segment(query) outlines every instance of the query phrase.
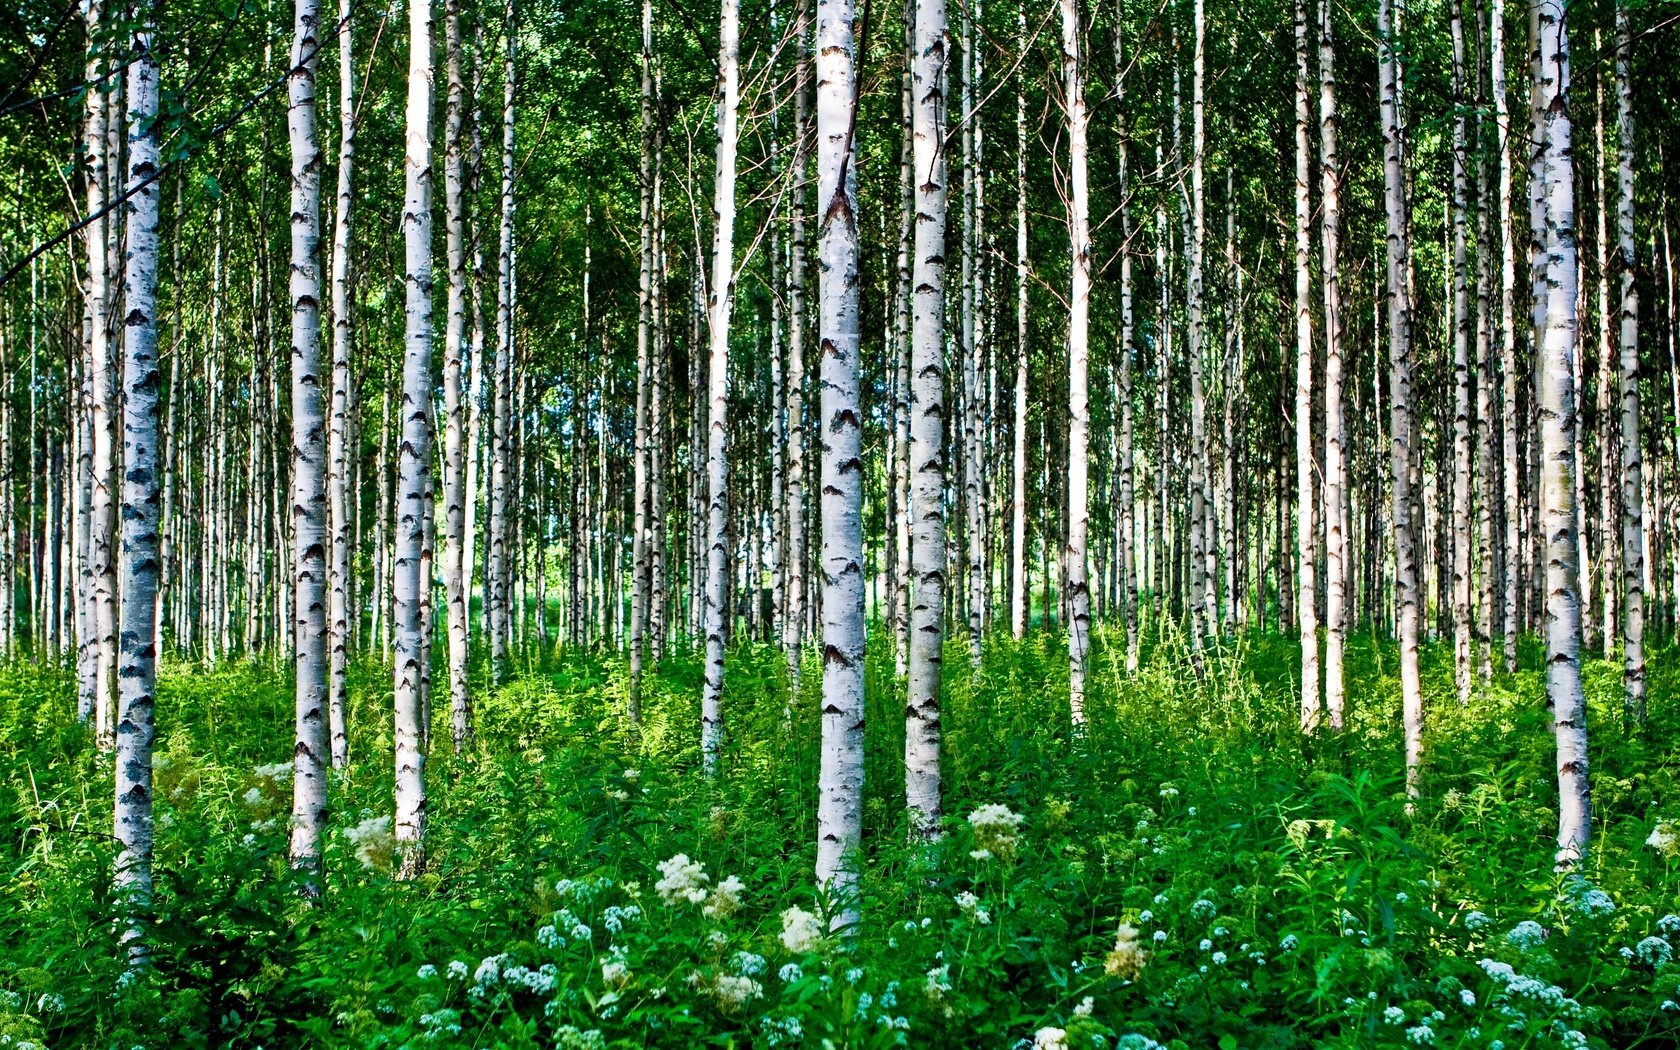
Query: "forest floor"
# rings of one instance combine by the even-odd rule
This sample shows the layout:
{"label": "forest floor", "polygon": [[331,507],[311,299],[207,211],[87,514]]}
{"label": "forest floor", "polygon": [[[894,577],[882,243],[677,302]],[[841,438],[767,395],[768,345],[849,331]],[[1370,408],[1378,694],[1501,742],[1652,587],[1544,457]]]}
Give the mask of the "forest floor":
{"label": "forest floor", "polygon": [[1652,653],[1650,725],[1636,736],[1624,730],[1615,665],[1588,663],[1596,837],[1578,875],[1554,874],[1555,756],[1532,642],[1515,679],[1500,676],[1463,708],[1453,699],[1449,647],[1424,652],[1429,717],[1422,799],[1406,812],[1393,649],[1361,638],[1349,647],[1349,730],[1304,744],[1297,727],[1294,642],[1258,634],[1227,642],[1199,682],[1179,642],[1147,645],[1143,671],[1129,681],[1099,631],[1084,736],[1069,732],[1061,639],[987,639],[984,669],[972,674],[960,639],[948,654],[944,753],[948,835],[935,855],[907,847],[902,792],[903,703],[892,690],[890,651],[873,642],[868,699],[865,899],[856,937],[820,937],[812,881],[818,741],[815,658],[790,709],[778,652],[745,645],[729,659],[723,775],[713,784],[698,771],[699,662],[672,657],[650,681],[640,730],[625,721],[626,667],[621,659],[571,655],[477,700],[477,738],[462,758],[449,747],[447,695],[440,695],[431,759],[427,873],[407,884],[390,877],[390,677],[372,662],[355,670],[350,769],[335,783],[325,896],[302,901],[285,862],[291,744],[291,687],[273,665],[166,668],[158,711],[156,917],[151,970],[123,979],[111,925],[110,769],[75,723],[73,682],[64,671],[15,664],[0,671],[0,1047],[796,1047],[1491,1047],[1680,1046],[1680,715],[1673,649]]}

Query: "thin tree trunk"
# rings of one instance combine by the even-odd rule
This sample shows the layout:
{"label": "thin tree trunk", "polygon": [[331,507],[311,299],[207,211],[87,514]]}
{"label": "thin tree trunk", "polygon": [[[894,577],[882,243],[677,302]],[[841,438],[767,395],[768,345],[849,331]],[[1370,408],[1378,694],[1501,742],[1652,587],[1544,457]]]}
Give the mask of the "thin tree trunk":
{"label": "thin tree trunk", "polygon": [[1452,43],[1452,78],[1454,113],[1452,146],[1451,239],[1452,276],[1451,282],[1454,401],[1451,531],[1451,592],[1456,690],[1461,704],[1469,701],[1472,682],[1472,642],[1471,595],[1472,579],[1471,514],[1471,419],[1470,352],[1471,326],[1468,292],[1468,168],[1466,159],[1469,103],[1465,86],[1465,47],[1462,0],[1453,0],[1450,16]]}
{"label": "thin tree trunk", "polygon": [[[1024,638],[1029,618],[1031,599],[1027,568],[1027,445],[1029,378],[1029,287],[1030,261],[1027,222],[1027,162],[1028,150],[1024,74],[1018,71],[1016,93],[1016,327],[1017,333],[1014,384],[1011,508],[1012,518],[1011,547],[1011,623],[1013,636],[1018,640]],[[1018,8],[1017,49],[1023,56],[1027,45],[1025,4]]]}
{"label": "thin tree trunk", "polygon": [[806,586],[808,560],[805,527],[805,376],[804,353],[806,333],[805,317],[807,156],[809,129],[808,97],[811,89],[812,62],[806,42],[811,18],[809,0],[796,0],[794,35],[799,57],[796,71],[790,205],[789,316],[787,386],[788,444],[786,455],[787,587],[787,613],[783,622],[782,643],[789,673],[790,695],[797,695],[807,611]]}
{"label": "thin tree trunk", "polygon": [[[1117,184],[1121,225],[1120,290],[1121,358],[1119,365],[1119,555],[1120,593],[1126,636],[1126,672],[1135,675],[1140,663],[1135,516],[1134,429],[1134,378],[1136,362],[1133,292],[1133,269],[1130,170],[1131,157],[1126,92],[1126,55],[1124,47],[1124,10],[1117,8],[1115,36],[1116,101],[1119,159]],[[1027,311],[1025,276],[1026,243],[1025,190],[1025,122],[1023,98],[1018,92],[1017,127],[1024,159],[1018,169],[1022,204],[1017,219],[1022,278],[1017,308],[1024,366]],[[1024,432],[1026,408],[1025,373],[1018,373],[1017,402],[1017,426]],[[1025,442],[1018,440],[1017,450],[1024,481]],[[1024,38],[1025,11],[1022,7],[1021,30]],[[1024,508],[1020,523],[1024,534]]]}
{"label": "thin tree trunk", "polygon": [[1324,392],[1325,403],[1324,536],[1326,559],[1326,638],[1324,654],[1324,703],[1331,730],[1340,731],[1344,722],[1344,659],[1349,571],[1347,422],[1344,403],[1340,268],[1342,170],[1338,140],[1340,123],[1336,95],[1334,28],[1334,5],[1328,0],[1319,0],[1319,81],[1322,215],[1321,226],[1323,312],[1325,351]]}
{"label": "thin tree trunk", "polygon": [[647,539],[649,417],[653,282],[653,155],[654,151],[652,57],[652,1],[643,0],[641,7],[641,156],[639,178],[640,200],[640,246],[638,288],[637,389],[633,445],[633,578],[630,635],[630,681],[628,712],[631,722],[640,722],[643,667],[650,580],[648,564],[649,546]]}
{"label": "thin tree trunk", "polygon": [[152,754],[158,641],[155,618],[159,573],[158,369],[156,311],[159,209],[159,144],[156,124],[159,102],[159,64],[152,49],[156,12],[148,3],[138,9],[128,62],[127,264],[125,268],[122,372],[124,457],[122,516],[121,616],[124,627],[118,679],[122,688],[115,722],[114,893],[119,911],[119,942],[126,948],[130,969],[143,966],[148,956],[144,928],[152,897]]}
{"label": "thin tree trunk", "polygon": [[702,758],[707,776],[717,776],[723,731],[722,697],[727,610],[725,606],[728,570],[728,343],[734,280],[734,235],[739,94],[739,0],[721,0],[718,70],[716,169],[713,207],[714,233],[709,301],[708,382],[709,420],[707,448],[708,497],[707,574],[705,604],[706,663],[702,709]]}
{"label": "thin tree trunk", "polygon": [[1522,512],[1517,421],[1520,378],[1516,345],[1515,292],[1516,243],[1512,210],[1512,151],[1506,81],[1504,0],[1492,0],[1490,62],[1499,166],[1497,207],[1500,230],[1500,354],[1504,524],[1501,633],[1506,673],[1516,672],[1516,641],[1520,628],[1519,597],[1522,586],[1523,549],[1521,539]]}
{"label": "thin tree trunk", "polygon": [[513,364],[515,336],[514,313],[515,116],[514,112],[516,39],[514,0],[506,0],[504,15],[505,27],[502,167],[499,242],[496,369],[491,447],[488,451],[490,470],[488,550],[485,571],[485,601],[490,635],[492,680],[499,680],[506,670],[511,620],[509,607],[510,555],[508,540],[512,480],[510,476]]}
{"label": "thin tree trunk", "polygon": [[424,781],[423,686],[429,655],[424,647],[423,590],[431,582],[422,573],[426,542],[426,502],[431,471],[432,258],[431,182],[432,30],[429,0],[410,0],[408,89],[405,148],[405,197],[402,221],[405,245],[406,302],[394,588],[395,604],[394,726],[395,744],[395,835],[401,855],[400,874],[412,878],[421,868],[427,805]]}
{"label": "thin tree trunk", "polygon": [[1208,495],[1210,464],[1206,428],[1206,398],[1204,376],[1204,333],[1203,278],[1205,231],[1205,19],[1203,2],[1197,0],[1193,9],[1193,34],[1191,179],[1186,251],[1187,323],[1191,412],[1190,572],[1187,583],[1192,633],[1192,649],[1198,672],[1202,669],[1200,650],[1208,643],[1217,611],[1211,571],[1212,557],[1208,541],[1211,516]]}
{"label": "thin tree trunk", "polygon": [[1313,419],[1313,358],[1311,275],[1310,122],[1307,0],[1296,0],[1294,7],[1296,74],[1294,203],[1295,207],[1295,298],[1296,368],[1295,397],[1297,578],[1301,663],[1300,694],[1302,731],[1315,732],[1322,717],[1317,629],[1316,566],[1317,561]]}
{"label": "thin tree trunk", "polygon": [[332,764],[342,770],[349,762],[346,714],[348,702],[348,656],[352,641],[351,608],[352,564],[355,536],[352,530],[349,476],[351,450],[349,430],[353,392],[350,367],[353,327],[351,244],[352,185],[355,129],[355,69],[352,49],[351,0],[339,0],[338,52],[340,85],[339,106],[340,133],[337,178],[337,208],[334,216],[331,285],[333,325],[331,410],[328,437],[328,492],[331,550],[329,593],[330,671],[328,694]]}
{"label": "thin tree trunk", "polygon": [[1622,509],[1621,528],[1624,693],[1627,716],[1633,724],[1643,725],[1646,715],[1646,674],[1644,650],[1646,561],[1644,548],[1643,475],[1640,417],[1637,260],[1634,236],[1634,127],[1631,73],[1631,36],[1627,0],[1615,4],[1615,69],[1617,93],[1617,269],[1620,279],[1619,369]]}
{"label": "thin tree trunk", "polygon": [[444,165],[445,185],[446,263],[448,269],[447,314],[443,371],[445,430],[442,461],[445,541],[443,567],[446,605],[452,742],[456,754],[461,754],[471,734],[471,710],[468,684],[470,578],[466,571],[466,502],[471,498],[467,486],[467,405],[469,398],[464,375],[469,302],[468,238],[466,222],[468,184],[465,132],[467,99],[463,74],[460,0],[445,0],[445,54],[447,82]]}
{"label": "thin tree trunk", "polygon": [[[1091,244],[1089,228],[1088,149],[1087,145],[1088,119],[1084,95],[1084,74],[1080,50],[1081,36],[1077,0],[1060,0],[1063,91],[1069,134],[1069,187],[1068,216],[1071,262],[1070,318],[1068,330],[1069,378],[1068,456],[1067,593],[1069,602],[1070,708],[1074,725],[1080,729],[1085,724],[1084,685],[1089,645],[1090,599],[1087,575],[1089,397],[1088,392],[1089,352],[1088,335],[1091,288]],[[1198,295],[1199,268],[1192,280],[1192,300]],[[1192,306],[1192,316],[1199,319],[1198,307]],[[1196,0],[1199,26],[1201,0]]]}
{"label": "thin tree trunk", "polygon": [[1394,36],[1392,0],[1380,0],[1378,16],[1380,103],[1384,149],[1385,212],[1387,235],[1387,332],[1391,420],[1393,529],[1395,549],[1395,591],[1398,608],[1397,632],[1399,641],[1407,793],[1418,795],[1423,713],[1418,662],[1420,605],[1412,487],[1413,414],[1412,409],[1411,310],[1407,276],[1410,253],[1406,210],[1402,120],[1399,96],[1399,48]]}

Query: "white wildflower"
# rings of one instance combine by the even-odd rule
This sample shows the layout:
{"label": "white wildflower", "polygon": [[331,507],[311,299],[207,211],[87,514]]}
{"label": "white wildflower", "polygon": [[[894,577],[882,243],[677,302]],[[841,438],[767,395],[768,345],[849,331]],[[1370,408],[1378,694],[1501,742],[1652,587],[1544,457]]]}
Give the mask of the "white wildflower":
{"label": "white wildflower", "polygon": [[804,954],[815,951],[821,946],[825,931],[818,916],[797,906],[793,906],[781,912],[782,928],[780,939],[787,950],[795,954]]}
{"label": "white wildflower", "polygon": [[655,884],[655,889],[667,905],[685,902],[697,904],[705,900],[707,896],[705,885],[709,880],[701,864],[690,860],[686,854],[678,854],[656,865],[662,876]]}
{"label": "white wildflower", "polygon": [[1540,945],[1545,937],[1545,932],[1538,922],[1531,920],[1524,920],[1507,933],[1506,939],[1508,943],[1522,951],[1527,951]]}
{"label": "white wildflower", "polygon": [[1069,1050],[1067,1039],[1067,1033],[1064,1029],[1053,1027],[1044,1027],[1035,1032],[1033,1043],[1033,1050]]}

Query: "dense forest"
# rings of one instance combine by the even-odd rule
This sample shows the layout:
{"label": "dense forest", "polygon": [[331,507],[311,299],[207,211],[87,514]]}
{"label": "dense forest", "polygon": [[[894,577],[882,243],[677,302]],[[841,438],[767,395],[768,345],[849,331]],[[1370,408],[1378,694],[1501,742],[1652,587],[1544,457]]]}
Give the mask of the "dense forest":
{"label": "dense forest", "polygon": [[19,0],[0,20],[0,804],[0,1047],[1172,1047],[1655,1047],[1680,1045],[1680,281],[1674,257],[1680,9],[1674,0],[1317,0],[1001,3],[937,0],[414,0],[382,6],[347,0]]}

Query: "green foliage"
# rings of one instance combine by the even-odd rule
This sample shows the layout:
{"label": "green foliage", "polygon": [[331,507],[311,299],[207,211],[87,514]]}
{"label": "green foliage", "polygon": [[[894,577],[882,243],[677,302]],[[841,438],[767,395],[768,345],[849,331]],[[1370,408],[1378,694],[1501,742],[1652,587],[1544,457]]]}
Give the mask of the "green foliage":
{"label": "green foliage", "polygon": [[935,848],[910,847],[902,814],[902,704],[886,632],[875,632],[869,667],[864,921],[851,935],[828,932],[829,903],[813,890],[819,665],[809,660],[791,702],[779,651],[745,645],[730,658],[724,776],[709,784],[696,745],[701,664],[677,654],[647,681],[640,727],[623,719],[628,674],[621,659],[573,654],[478,698],[476,739],[456,757],[440,709],[427,775],[431,802],[425,875],[405,883],[391,875],[388,671],[371,663],[354,668],[352,767],[335,779],[325,895],[305,898],[286,864],[290,686],[263,667],[169,668],[161,687],[157,765],[157,887],[151,969],[125,979],[111,926],[110,768],[74,723],[74,680],[59,668],[0,668],[0,939],[0,1046],[199,1047],[1009,1046],[1023,1040],[1074,1047],[1658,1046],[1680,1039],[1676,845],[1658,826],[1680,817],[1673,790],[1675,709],[1666,652],[1652,659],[1652,724],[1636,735],[1621,727],[1618,681],[1609,665],[1589,667],[1598,837],[1579,873],[1553,873],[1549,835],[1555,810],[1549,719],[1535,670],[1480,687],[1468,707],[1452,701],[1450,653],[1424,654],[1431,706],[1424,796],[1409,806],[1403,790],[1393,652],[1363,637],[1349,645],[1350,726],[1340,737],[1298,737],[1292,639],[1254,634],[1223,643],[1198,681],[1179,635],[1150,628],[1143,668],[1128,680],[1115,640],[1097,632],[1086,730],[1074,735],[1065,708],[1065,641],[1052,635],[988,639],[984,667],[971,673],[961,639],[946,662],[947,834]]}

